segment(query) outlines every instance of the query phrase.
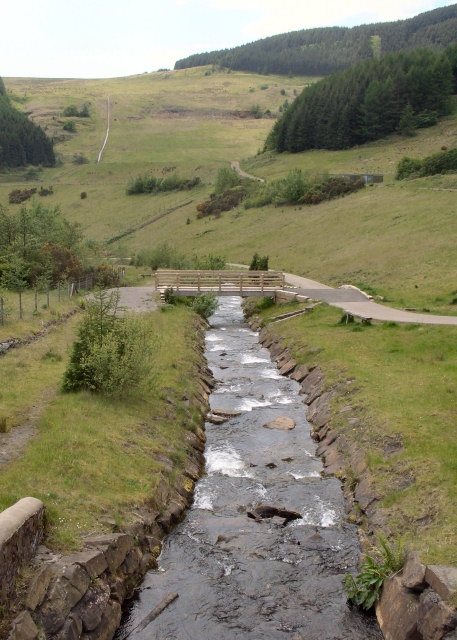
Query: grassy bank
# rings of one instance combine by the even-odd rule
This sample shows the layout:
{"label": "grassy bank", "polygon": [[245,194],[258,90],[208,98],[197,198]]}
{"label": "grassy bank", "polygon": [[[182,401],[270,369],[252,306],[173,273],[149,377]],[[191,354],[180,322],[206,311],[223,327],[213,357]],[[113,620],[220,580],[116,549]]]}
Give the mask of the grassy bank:
{"label": "grassy bank", "polygon": [[[0,509],[6,508],[23,496],[32,495],[45,502],[48,516],[47,544],[54,549],[67,550],[76,548],[81,537],[96,531],[112,530],[113,523],[120,527],[132,522],[138,509],[153,499],[155,490],[161,474],[171,482],[183,465],[185,457],[184,431],[194,429],[199,420],[197,409],[184,407],[184,395],[190,398],[197,389],[197,364],[199,357],[195,350],[197,317],[185,308],[177,308],[170,312],[150,314],[147,319],[153,347],[153,359],[149,374],[141,387],[122,399],[109,399],[91,393],[58,394],[43,410],[38,421],[38,435],[29,443],[23,456],[0,471],[1,482]],[[29,366],[20,365],[13,351],[0,360],[2,372],[8,373],[13,387],[25,389],[50,366],[52,359],[46,356],[47,345],[42,344],[41,351],[34,355],[34,363]],[[58,355],[48,379],[58,385],[68,358],[68,351],[64,345],[70,336],[60,328],[62,345],[56,339],[52,352]],[[13,393],[7,396],[13,402]]]}
{"label": "grassy bank", "polygon": [[[450,327],[422,327],[418,325],[397,325],[390,323],[367,326],[359,324],[340,324],[341,312],[322,303],[311,313],[269,326],[273,333],[284,338],[297,362],[322,367],[329,385],[350,379],[354,380],[347,395],[335,403],[331,426],[365,448],[367,462],[376,489],[382,497],[382,507],[387,510],[390,525],[395,535],[402,536],[407,546],[421,551],[423,562],[455,565],[457,554],[455,486],[457,481],[457,456],[455,412],[457,387],[457,364],[455,360],[455,329]],[[358,417],[356,424],[349,424],[339,410],[349,403]],[[278,306],[262,312],[264,319],[278,314]],[[281,311],[296,308],[293,304],[281,305]]]}

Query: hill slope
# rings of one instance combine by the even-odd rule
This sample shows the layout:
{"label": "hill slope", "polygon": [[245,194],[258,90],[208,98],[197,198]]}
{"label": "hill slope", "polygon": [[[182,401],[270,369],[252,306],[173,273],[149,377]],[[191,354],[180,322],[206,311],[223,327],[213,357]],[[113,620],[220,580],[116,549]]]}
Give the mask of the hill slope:
{"label": "hill slope", "polygon": [[[234,262],[249,262],[254,251],[270,255],[270,266],[289,270],[331,284],[358,283],[388,297],[394,304],[453,312],[454,271],[455,195],[457,184],[455,174],[398,183],[393,180],[396,164],[404,155],[419,158],[457,142],[457,118],[453,116],[409,139],[395,136],[340,152],[313,151],[296,154],[254,156],[273,120],[249,115],[252,103],[275,112],[283,99],[282,88],[290,99],[309,79],[288,80],[270,76],[267,89],[263,78],[254,74],[216,72],[205,75],[208,69],[196,69],[101,81],[8,79],[5,84],[19,96],[27,93],[27,108],[34,120],[57,131],[62,125],[59,114],[68,102],[91,102],[92,117],[77,125],[77,130],[56,146],[63,163],[60,167],[43,170],[39,179],[54,186],[54,193],[46,201],[49,205],[61,204],[65,217],[81,223],[87,236],[103,243],[110,241],[109,249],[122,256],[166,242],[185,253],[221,253]],[[217,169],[244,157],[243,168],[267,180],[285,176],[290,169],[299,168],[308,173],[384,173],[384,185],[367,189],[358,194],[311,207],[268,207],[246,210],[241,207],[216,218],[195,219],[196,206],[212,192]],[[127,196],[125,190],[129,177],[145,173],[157,176],[169,175],[173,167],[182,178],[201,177],[202,185],[190,191]],[[0,176],[0,203],[6,206],[9,192],[23,182],[23,171]],[[106,95],[111,96],[112,110],[111,132],[101,164],[95,162],[106,131]],[[89,162],[80,166],[72,161],[75,154],[85,156]],[[83,190],[88,198],[79,198]]]}
{"label": "hill slope", "polygon": [[457,4],[423,13],[411,19],[384,23],[376,23],[349,28],[341,27],[331,27],[300,30],[263,39],[235,48],[196,54],[176,62],[175,69],[213,64],[234,69],[266,74],[271,73],[281,74],[324,75],[340,70],[377,55],[421,47],[430,48],[438,51],[457,41]]}

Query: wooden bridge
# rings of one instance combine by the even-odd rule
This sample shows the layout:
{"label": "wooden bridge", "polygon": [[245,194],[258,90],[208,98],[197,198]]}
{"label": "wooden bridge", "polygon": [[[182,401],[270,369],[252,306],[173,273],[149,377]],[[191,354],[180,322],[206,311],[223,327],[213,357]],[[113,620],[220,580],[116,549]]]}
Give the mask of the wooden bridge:
{"label": "wooden bridge", "polygon": [[174,270],[158,269],[155,278],[156,289],[162,296],[166,289],[172,288],[175,296],[195,296],[200,294],[212,292],[219,296],[239,296],[243,297],[273,295],[278,290],[284,288],[285,278],[283,272],[271,271],[249,271],[245,270],[237,271],[224,270],[220,271],[208,270]]}

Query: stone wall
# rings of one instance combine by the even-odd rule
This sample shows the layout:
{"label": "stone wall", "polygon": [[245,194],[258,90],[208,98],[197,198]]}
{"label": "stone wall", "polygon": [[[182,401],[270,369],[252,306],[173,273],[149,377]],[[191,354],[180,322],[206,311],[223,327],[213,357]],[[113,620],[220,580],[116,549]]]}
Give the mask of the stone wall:
{"label": "stone wall", "polygon": [[32,558],[43,536],[44,524],[44,506],[41,501],[31,497],[20,499],[16,504],[0,513],[0,605],[5,605],[13,593],[18,575],[22,566]]}
{"label": "stone wall", "polygon": [[[343,486],[348,521],[364,523],[366,533],[373,534],[382,530],[389,535],[387,514],[380,505],[380,497],[373,487],[365,460],[365,450],[348,440],[344,434],[331,428],[330,423],[332,413],[330,402],[337,395],[347,397],[351,391],[354,380],[345,380],[329,389],[321,368],[299,365],[293,360],[289,349],[266,328],[261,328],[259,320],[254,317],[250,322],[253,329],[260,329],[259,340],[264,347],[268,348],[282,375],[286,375],[300,383],[304,401],[307,405],[306,417],[312,425],[312,436],[318,443],[317,454],[322,457],[325,475],[335,475],[342,480],[348,480]],[[376,612],[381,629],[386,640],[457,640],[457,615],[453,606],[457,589],[457,567],[427,566],[421,565],[418,553],[410,553],[402,572],[386,581]],[[339,412],[349,426],[357,424],[360,418],[347,403]]]}

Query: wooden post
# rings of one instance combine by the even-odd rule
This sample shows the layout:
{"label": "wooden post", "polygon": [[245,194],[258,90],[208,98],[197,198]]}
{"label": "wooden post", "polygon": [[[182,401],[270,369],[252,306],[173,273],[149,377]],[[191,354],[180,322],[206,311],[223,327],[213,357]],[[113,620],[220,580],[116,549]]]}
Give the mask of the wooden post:
{"label": "wooden post", "polygon": [[261,291],[263,294],[264,290],[264,275],[262,272],[261,277]]}
{"label": "wooden post", "polygon": [[281,287],[284,288],[285,284],[285,276],[283,272],[281,274]]}
{"label": "wooden post", "polygon": [[218,286],[219,294],[221,294],[221,289],[222,285],[221,278],[222,280],[221,273],[222,272],[218,272]]}
{"label": "wooden post", "polygon": [[242,295],[243,291],[243,276],[241,273],[239,278],[240,286],[240,292]]}
{"label": "wooden post", "polygon": [[4,301],[3,297],[0,297],[0,316],[1,326],[4,326]]}
{"label": "wooden post", "polygon": [[178,273],[176,279],[176,291],[178,295],[179,293],[180,277]]}
{"label": "wooden post", "polygon": [[35,312],[37,312],[37,304],[38,292],[37,287],[35,287],[34,294],[34,304]]}
{"label": "wooden post", "polygon": [[198,274],[197,279],[198,277],[198,293],[202,292],[201,291],[201,275],[199,270]]}

